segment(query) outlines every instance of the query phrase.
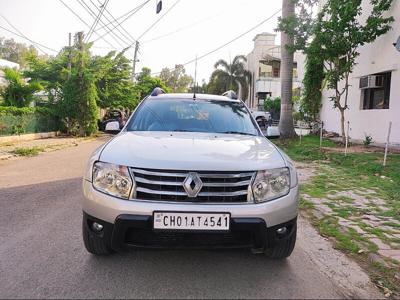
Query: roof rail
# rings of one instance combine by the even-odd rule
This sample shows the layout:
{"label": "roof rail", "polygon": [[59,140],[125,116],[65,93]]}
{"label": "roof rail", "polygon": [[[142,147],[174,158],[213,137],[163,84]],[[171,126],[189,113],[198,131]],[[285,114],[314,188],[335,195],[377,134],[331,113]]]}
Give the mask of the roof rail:
{"label": "roof rail", "polygon": [[231,99],[237,100],[238,99],[237,94],[232,90],[230,90],[225,92],[221,95],[227,97]]}
{"label": "roof rail", "polygon": [[158,87],[154,88],[154,89],[151,94],[151,96],[157,96],[161,94],[166,94],[166,92],[162,89]]}

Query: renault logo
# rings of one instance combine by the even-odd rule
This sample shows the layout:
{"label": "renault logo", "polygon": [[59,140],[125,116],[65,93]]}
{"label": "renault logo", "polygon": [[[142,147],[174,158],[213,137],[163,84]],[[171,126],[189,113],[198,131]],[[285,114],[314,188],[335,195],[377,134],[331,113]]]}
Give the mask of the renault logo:
{"label": "renault logo", "polygon": [[192,198],[197,197],[197,196],[201,189],[203,185],[203,184],[198,174],[192,172],[188,174],[183,183],[183,186],[188,196],[188,197]]}

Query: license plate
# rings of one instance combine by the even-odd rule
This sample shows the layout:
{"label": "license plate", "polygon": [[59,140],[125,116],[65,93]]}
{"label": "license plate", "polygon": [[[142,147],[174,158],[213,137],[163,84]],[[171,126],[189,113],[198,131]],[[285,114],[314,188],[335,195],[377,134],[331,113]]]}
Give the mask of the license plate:
{"label": "license plate", "polygon": [[154,212],[153,223],[153,228],[156,229],[186,230],[208,230],[225,231],[229,230],[230,226],[230,213],[192,213],[170,212]]}

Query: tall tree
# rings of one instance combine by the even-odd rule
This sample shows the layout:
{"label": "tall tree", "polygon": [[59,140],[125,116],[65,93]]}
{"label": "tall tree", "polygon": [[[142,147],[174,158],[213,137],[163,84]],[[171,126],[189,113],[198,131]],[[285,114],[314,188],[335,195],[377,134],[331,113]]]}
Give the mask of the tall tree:
{"label": "tall tree", "polygon": [[0,58],[14,62],[20,64],[21,68],[26,66],[27,58],[30,56],[38,56],[38,53],[35,47],[31,45],[30,46],[24,45],[26,44],[16,42],[12,39],[0,38]]}
{"label": "tall tree", "polygon": [[221,83],[224,83],[225,90],[233,90],[237,93],[239,93],[239,88],[241,92],[240,99],[245,99],[247,98],[249,83],[251,79],[251,74],[246,68],[246,64],[247,60],[244,55],[236,55],[233,60],[231,64],[222,59],[217,61],[214,66],[216,70],[212,73],[211,78],[216,84],[217,87],[221,87]]}
{"label": "tall tree", "polygon": [[[283,31],[281,33],[281,64],[280,68],[281,82],[281,111],[279,124],[280,136],[282,138],[292,138],[296,136],[296,133],[294,129],[293,119],[292,100],[293,78],[293,65],[294,57],[293,46],[294,44],[293,35]],[[282,0],[282,19],[286,20],[291,19],[295,16],[295,4],[293,0]]]}
{"label": "tall tree", "polygon": [[97,131],[97,121],[99,113],[97,103],[97,93],[95,84],[96,80],[93,70],[90,67],[90,62],[91,56],[89,50],[91,44],[87,44],[83,42],[83,32],[78,32],[75,37],[75,41],[71,51],[72,70],[70,76],[66,76],[66,80],[63,86],[62,92],[63,96],[57,103],[57,107],[60,115],[66,121],[69,131],[73,129],[77,125],[79,125],[79,135],[81,136],[90,135]]}
{"label": "tall tree", "polygon": [[54,103],[62,98],[62,89],[64,84],[67,79],[68,71],[66,67],[68,59],[68,50],[64,48],[56,55],[58,56],[48,58],[39,56],[28,56],[26,64],[27,68],[24,70],[23,74],[25,78],[30,78],[40,83],[44,88],[46,92],[48,99],[50,103]]}
{"label": "tall tree", "polygon": [[318,37],[314,35],[314,38],[308,47],[306,53],[305,69],[304,73],[303,84],[304,86],[300,101],[300,112],[305,119],[316,123],[319,118],[319,112],[321,107],[322,97],[322,93],[324,77],[324,62],[323,55],[319,52],[321,52],[321,45]]}
{"label": "tall tree", "polygon": [[170,90],[166,85],[160,78],[151,76],[151,69],[147,68],[143,68],[141,72],[137,75],[136,79],[136,83],[134,88],[135,90],[139,95],[140,99],[142,99],[147,96],[157,87],[161,88],[167,92],[170,92]]}
{"label": "tall tree", "polygon": [[138,93],[134,89],[134,85],[130,77],[131,71],[131,65],[129,60],[121,53],[117,54],[113,51],[104,56],[94,56],[91,61],[90,66],[96,79],[96,85],[98,96],[98,105],[103,108],[116,108],[120,107],[134,109],[138,103],[139,97]]}
{"label": "tall tree", "polygon": [[185,69],[183,65],[175,65],[175,69],[163,68],[162,70],[159,77],[169,88],[172,92],[181,93],[186,92],[188,91],[190,86],[193,82],[194,81],[192,77],[186,74],[186,73]]}

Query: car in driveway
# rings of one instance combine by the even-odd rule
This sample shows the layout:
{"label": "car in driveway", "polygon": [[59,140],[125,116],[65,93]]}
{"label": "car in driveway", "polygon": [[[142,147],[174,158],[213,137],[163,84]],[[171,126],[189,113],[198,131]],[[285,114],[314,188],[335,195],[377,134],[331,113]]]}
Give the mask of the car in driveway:
{"label": "car in driveway", "polygon": [[122,110],[118,109],[112,109],[107,111],[105,115],[102,119],[98,121],[98,126],[100,131],[105,131],[106,129],[107,124],[111,122],[118,122],[119,126],[118,130],[122,129],[126,123],[127,119],[126,113]]}
{"label": "car in driveway", "polygon": [[[299,188],[296,169],[286,154],[265,138],[247,106],[240,100],[225,96],[194,94],[167,94],[158,88],[141,102],[122,130],[108,142],[93,153],[89,160],[83,181],[83,238],[87,251],[99,255],[136,248],[249,248],[255,253],[263,253],[273,258],[287,258],[292,252],[296,241]],[[111,129],[118,130],[118,125],[109,123]]]}

